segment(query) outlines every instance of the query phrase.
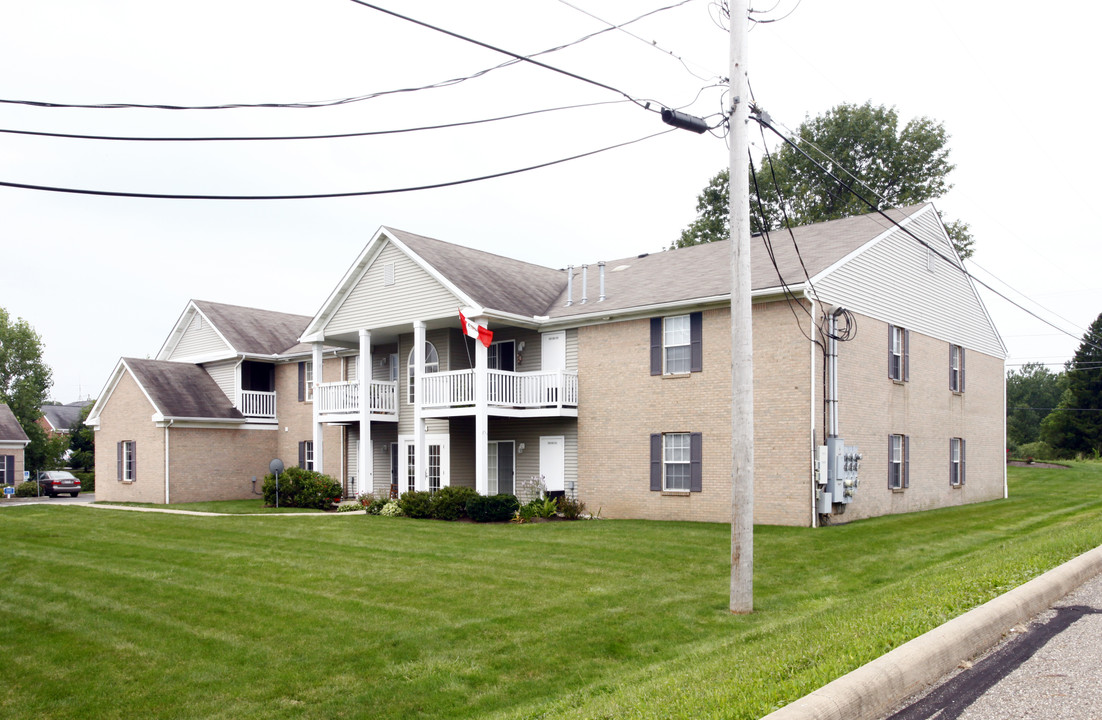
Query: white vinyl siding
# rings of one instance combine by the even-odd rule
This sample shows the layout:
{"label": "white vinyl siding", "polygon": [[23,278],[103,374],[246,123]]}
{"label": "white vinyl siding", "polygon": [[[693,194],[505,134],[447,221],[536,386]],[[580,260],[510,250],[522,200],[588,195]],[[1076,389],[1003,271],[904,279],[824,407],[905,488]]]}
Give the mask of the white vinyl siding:
{"label": "white vinyl siding", "polygon": [[[425,320],[446,317],[458,317],[458,308],[462,302],[432,276],[391,243],[387,242],[361,276],[325,329],[327,335],[356,332],[360,327],[380,327],[390,325],[407,324],[413,319]],[[394,264],[395,284],[388,286],[384,282],[385,265]]]}
{"label": "white vinyl siding", "polygon": [[233,350],[225,343],[210,324],[200,315],[196,312],[189,323],[180,340],[172,350],[168,357],[162,358],[168,360],[181,360],[191,358],[208,358],[229,353]]}
{"label": "white vinyl siding", "polygon": [[[959,344],[999,358],[1006,357],[1006,351],[973,286],[960,269],[951,267],[941,257],[935,257],[936,273],[927,271],[927,249],[901,230],[886,228],[887,236],[858,252],[815,280],[816,293],[823,301],[936,338]],[[942,235],[932,207],[927,207],[903,225],[949,258],[955,258],[952,248]]]}
{"label": "white vinyl siding", "polygon": [[203,367],[231,402],[236,406],[238,381],[238,365],[236,360],[228,363],[208,364]]}
{"label": "white vinyl siding", "polygon": [[347,479],[345,491],[347,495],[354,496],[360,493],[368,491],[358,479],[358,458],[360,433],[358,427],[349,426],[347,433],[346,462],[345,475]]}

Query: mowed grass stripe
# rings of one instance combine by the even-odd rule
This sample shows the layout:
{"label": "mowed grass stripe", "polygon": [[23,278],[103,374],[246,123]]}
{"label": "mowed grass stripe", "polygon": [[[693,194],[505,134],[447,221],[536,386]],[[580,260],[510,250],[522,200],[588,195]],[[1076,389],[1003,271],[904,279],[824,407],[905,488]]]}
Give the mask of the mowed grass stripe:
{"label": "mowed grass stripe", "polygon": [[1102,542],[1102,465],[1086,463],[1068,471],[1014,470],[1011,500],[816,529],[758,527],[755,540],[755,615],[727,614],[729,527],[722,525],[617,521],[490,526],[354,516],[315,518],[174,516],[59,507],[0,510],[1,571],[0,604],[20,608],[0,630],[0,655],[17,658],[18,667],[50,667],[49,684],[19,673],[0,694],[0,716],[33,717],[758,717],[950,618]]}

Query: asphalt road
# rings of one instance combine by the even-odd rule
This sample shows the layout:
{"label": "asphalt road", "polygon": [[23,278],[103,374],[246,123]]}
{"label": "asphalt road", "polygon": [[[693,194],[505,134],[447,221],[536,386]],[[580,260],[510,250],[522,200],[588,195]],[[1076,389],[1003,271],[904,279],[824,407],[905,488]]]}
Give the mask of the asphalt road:
{"label": "asphalt road", "polygon": [[1018,626],[1002,641],[967,667],[958,669],[924,692],[910,698],[886,716],[884,720],[1097,720],[1102,719],[1102,575],[1097,575],[1024,626]]}
{"label": "asphalt road", "polygon": [[56,504],[90,503],[95,501],[95,497],[94,493],[80,493],[77,498],[72,498],[67,495],[56,497],[20,498],[0,499],[0,507],[19,504],[32,504],[37,503]]}

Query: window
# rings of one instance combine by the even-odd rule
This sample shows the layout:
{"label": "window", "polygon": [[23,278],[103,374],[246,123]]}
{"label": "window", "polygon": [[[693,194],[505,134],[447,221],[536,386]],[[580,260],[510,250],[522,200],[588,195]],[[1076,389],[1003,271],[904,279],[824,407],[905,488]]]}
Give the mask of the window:
{"label": "window", "polygon": [[962,346],[956,345],[950,345],[950,390],[959,393],[964,391],[964,350]]}
{"label": "window", "polygon": [[650,487],[651,491],[674,492],[702,492],[702,433],[675,432],[651,435],[651,476]]}
{"label": "window", "polygon": [[[439,356],[436,349],[430,342],[426,341],[424,345],[425,358],[424,367],[426,374],[435,373],[439,372]],[[411,405],[415,402],[415,361],[414,350],[411,350],[407,360],[408,388],[408,401]]]}
{"label": "window", "polygon": [[14,468],[15,462],[15,455],[0,455],[0,485],[15,485],[15,472]]}
{"label": "window", "polygon": [[407,487],[409,492],[415,491],[416,487],[416,476],[415,465],[416,449],[415,445],[411,444],[407,448]]}
{"label": "window", "polygon": [[122,482],[134,482],[136,479],[136,441],[122,441],[117,444],[117,479]]}
{"label": "window", "polygon": [[889,435],[888,488],[894,490],[901,490],[909,487],[909,438],[904,435]]}
{"label": "window", "polygon": [[690,314],[651,319],[650,334],[651,356],[650,354],[651,375],[678,375],[702,371],[702,313],[695,312]]}
{"label": "window", "polygon": [[311,470],[315,470],[314,455],[314,445],[313,441],[301,441],[299,444],[299,460],[298,464],[300,468]]}
{"label": "window", "polygon": [[303,361],[298,363],[298,402],[312,401],[313,389],[313,381],[314,377],[312,361]]}
{"label": "window", "polygon": [[951,487],[961,487],[965,482],[965,440],[961,438],[950,438],[950,483]]}
{"label": "window", "polygon": [[901,327],[889,325],[889,376],[893,381],[904,382],[909,379],[909,331]]}
{"label": "window", "polygon": [[516,361],[516,344],[512,339],[507,341],[493,342],[487,350],[487,365],[488,369],[507,371],[511,372],[515,371]]}

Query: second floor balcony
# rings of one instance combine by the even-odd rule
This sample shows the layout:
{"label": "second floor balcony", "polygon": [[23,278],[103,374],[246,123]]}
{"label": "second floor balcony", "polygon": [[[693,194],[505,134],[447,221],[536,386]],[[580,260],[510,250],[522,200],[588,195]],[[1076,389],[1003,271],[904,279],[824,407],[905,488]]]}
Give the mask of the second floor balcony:
{"label": "second floor balcony", "polygon": [[[326,419],[331,420],[339,418],[352,420],[359,417],[361,402],[360,382],[355,381],[342,381],[317,385],[314,401],[318,404],[320,414]],[[393,381],[369,381],[367,388],[366,399],[369,415],[376,420],[396,420],[398,415],[397,383]]]}

